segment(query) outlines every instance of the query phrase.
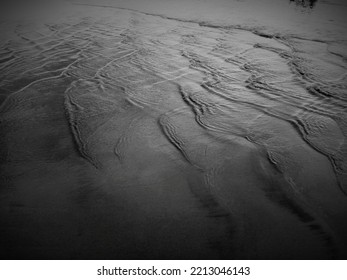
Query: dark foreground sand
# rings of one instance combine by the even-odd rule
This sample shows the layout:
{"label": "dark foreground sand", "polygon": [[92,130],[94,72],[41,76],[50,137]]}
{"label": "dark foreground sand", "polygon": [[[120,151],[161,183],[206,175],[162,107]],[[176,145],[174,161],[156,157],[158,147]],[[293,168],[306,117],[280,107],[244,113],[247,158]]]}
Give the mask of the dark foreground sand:
{"label": "dark foreground sand", "polygon": [[347,135],[346,60],[339,45],[290,37],[270,36],[251,29],[218,27],[207,24],[178,20],[128,10],[100,7],[76,6],[51,16],[2,22],[3,38],[0,49],[0,134],[0,221],[0,257],[7,259],[247,259],[326,259],[347,257],[347,163]]}

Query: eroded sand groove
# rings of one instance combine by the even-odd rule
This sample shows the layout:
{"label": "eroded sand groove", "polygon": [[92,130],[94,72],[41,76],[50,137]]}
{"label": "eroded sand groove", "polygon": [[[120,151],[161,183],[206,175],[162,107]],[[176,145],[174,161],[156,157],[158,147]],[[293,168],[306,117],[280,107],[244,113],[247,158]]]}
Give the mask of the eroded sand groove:
{"label": "eroded sand groove", "polygon": [[[328,43],[283,36],[266,36],[257,31],[230,27],[226,28],[131,11],[86,6],[83,16],[73,9],[70,16],[60,22],[13,25],[13,32],[0,49],[1,139],[1,210],[4,256],[22,255],[32,258],[219,258],[340,258],[345,256],[346,248],[347,180],[346,59],[329,51]],[[317,52],[308,51],[313,44]]]}

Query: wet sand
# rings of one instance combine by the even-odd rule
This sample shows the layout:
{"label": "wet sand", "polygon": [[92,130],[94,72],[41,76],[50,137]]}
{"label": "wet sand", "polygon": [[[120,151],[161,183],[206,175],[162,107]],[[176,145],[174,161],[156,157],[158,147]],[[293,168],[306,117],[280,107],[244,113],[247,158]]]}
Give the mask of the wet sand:
{"label": "wet sand", "polygon": [[347,257],[347,99],[346,60],[343,43],[270,33],[263,30],[239,26],[229,27],[129,9],[94,5],[73,5],[50,17],[41,13],[33,18],[2,21],[1,28],[5,31],[0,49],[0,134],[0,212],[1,258],[6,259],[342,259]]}

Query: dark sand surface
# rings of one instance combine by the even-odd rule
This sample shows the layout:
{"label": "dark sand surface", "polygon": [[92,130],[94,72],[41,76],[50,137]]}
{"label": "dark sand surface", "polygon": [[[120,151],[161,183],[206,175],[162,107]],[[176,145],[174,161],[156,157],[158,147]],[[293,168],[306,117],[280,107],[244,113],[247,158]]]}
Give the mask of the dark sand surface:
{"label": "dark sand surface", "polygon": [[[53,10],[53,4],[35,12],[1,20],[0,69],[0,222],[0,255],[2,259],[339,259],[347,257],[347,90],[345,40],[337,29],[315,32],[308,28],[297,34],[279,33],[271,29],[222,25],[172,16],[168,8],[168,16],[151,14],[147,5],[138,13],[133,6],[118,8],[59,4]],[[317,39],[321,34],[328,34],[327,41]]]}

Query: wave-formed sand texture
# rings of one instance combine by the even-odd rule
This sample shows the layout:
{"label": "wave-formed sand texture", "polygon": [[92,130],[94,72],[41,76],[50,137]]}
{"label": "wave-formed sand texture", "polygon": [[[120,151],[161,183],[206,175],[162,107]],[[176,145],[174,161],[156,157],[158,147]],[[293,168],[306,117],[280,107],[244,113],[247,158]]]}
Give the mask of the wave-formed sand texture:
{"label": "wave-formed sand texture", "polygon": [[267,36],[255,31],[239,28],[224,28],[111,8],[85,7],[83,14],[72,14],[56,22],[11,24],[11,35],[2,42],[0,53],[1,135],[1,254],[3,258],[180,259],[184,258],[201,259],[318,259],[346,257],[347,216],[347,136],[346,59],[333,52],[327,43],[280,36]]}

